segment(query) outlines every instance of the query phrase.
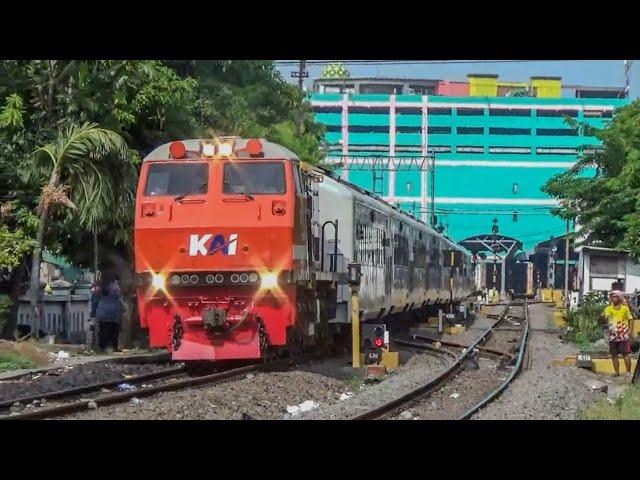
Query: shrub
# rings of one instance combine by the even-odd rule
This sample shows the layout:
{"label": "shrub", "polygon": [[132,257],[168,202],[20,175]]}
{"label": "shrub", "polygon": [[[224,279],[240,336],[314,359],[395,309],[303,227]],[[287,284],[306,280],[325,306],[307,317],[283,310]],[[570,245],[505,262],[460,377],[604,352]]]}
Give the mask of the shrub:
{"label": "shrub", "polygon": [[7,295],[0,295],[0,333],[3,329],[5,324],[9,321],[11,313],[11,301]]}
{"label": "shrub", "polygon": [[572,341],[580,346],[584,346],[602,338],[602,326],[599,320],[603,310],[604,306],[598,303],[586,303],[575,310],[569,312],[567,319],[568,333],[568,338]]}

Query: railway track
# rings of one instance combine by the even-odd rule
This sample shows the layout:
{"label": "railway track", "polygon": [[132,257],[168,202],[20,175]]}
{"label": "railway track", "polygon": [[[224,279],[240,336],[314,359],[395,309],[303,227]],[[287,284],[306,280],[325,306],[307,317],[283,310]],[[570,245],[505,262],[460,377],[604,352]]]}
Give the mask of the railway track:
{"label": "railway track", "polygon": [[[123,380],[111,381],[99,383],[3,401],[0,404],[0,408],[8,408],[16,402],[25,403],[45,399],[61,399],[63,403],[25,410],[7,415],[0,416],[0,420],[24,420],[56,418],[87,410],[129,401],[134,398],[148,397],[160,393],[207,385],[213,385],[243,378],[247,373],[272,371],[288,368],[291,364],[291,359],[275,360],[268,363],[254,364],[228,369],[218,372],[190,377],[184,366],[178,366],[156,372],[147,373]],[[116,386],[125,382],[131,384],[138,384],[151,380],[160,380],[157,385],[147,386],[129,391],[110,393],[90,398],[77,399],[78,395],[93,392],[98,392],[102,389]]]}
{"label": "railway track", "polygon": [[[497,320],[470,345],[464,345],[453,342],[442,342],[414,334],[410,339],[395,339],[400,344],[450,356],[456,348],[458,353],[452,363],[442,374],[408,393],[351,418],[353,420],[369,420],[387,418],[396,418],[399,413],[411,407],[419,411],[424,409],[426,418],[442,418],[467,419],[499,395],[515,377],[521,367],[528,335],[528,308],[526,301],[522,303],[509,302],[499,316],[492,316]],[[478,365],[474,359],[475,355],[488,358],[489,368],[496,370],[496,378],[489,381],[490,388],[486,390],[467,407],[461,408],[442,393],[450,385],[465,383],[466,365],[470,359]],[[495,339],[494,333],[507,339],[506,343],[517,343],[516,352],[512,353],[506,349],[486,345]],[[441,410],[437,415],[429,411],[436,402],[425,404],[429,400],[438,395],[441,403],[452,403],[452,408],[443,415]],[[522,306],[524,312],[522,317],[517,317],[510,313],[511,308]],[[496,327],[509,322],[521,328],[510,328],[505,331],[499,331]],[[498,375],[504,372],[501,368],[509,364],[511,370],[503,381]],[[467,381],[474,381],[472,369]],[[493,343],[500,343],[498,338]],[[513,320],[518,318],[520,322]]]}

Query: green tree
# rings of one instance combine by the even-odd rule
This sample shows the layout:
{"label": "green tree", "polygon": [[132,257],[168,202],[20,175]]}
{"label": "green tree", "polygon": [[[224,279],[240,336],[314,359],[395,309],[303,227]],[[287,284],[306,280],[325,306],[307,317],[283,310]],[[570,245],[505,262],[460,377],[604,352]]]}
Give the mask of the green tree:
{"label": "green tree", "polygon": [[[207,135],[212,129],[215,134],[237,135],[248,137],[262,137],[287,147],[305,161],[317,164],[323,156],[320,148],[325,128],[314,120],[314,116],[309,104],[296,86],[289,84],[276,69],[274,61],[258,60],[243,60],[239,61],[219,60],[171,61],[165,62],[180,75],[197,79],[198,91],[194,114],[199,127],[198,131],[200,135]],[[295,130],[297,122],[301,125],[300,133]]]}
{"label": "green tree", "polygon": [[132,201],[136,175],[131,158],[131,153],[124,139],[116,133],[99,127],[94,124],[85,123],[80,126],[72,125],[59,135],[55,142],[39,148],[33,154],[27,175],[38,178],[49,177],[42,191],[39,208],[39,223],[35,247],[33,252],[29,293],[32,310],[36,317],[36,334],[39,326],[37,306],[39,298],[39,279],[41,256],[50,210],[56,205],[63,205],[76,211],[80,225],[87,229],[95,231],[113,215],[114,205],[125,206],[122,211],[127,211],[133,207]]}
{"label": "green tree", "polygon": [[542,189],[561,202],[561,206],[553,211],[563,218],[575,219],[581,227],[581,232],[585,237],[582,243],[593,243],[609,247],[630,250],[634,256],[640,255],[640,101],[636,101],[618,110],[613,120],[604,129],[594,129],[588,126],[582,126],[586,133],[592,134],[602,141],[602,149],[594,153],[582,155],[573,168],[550,179]]}

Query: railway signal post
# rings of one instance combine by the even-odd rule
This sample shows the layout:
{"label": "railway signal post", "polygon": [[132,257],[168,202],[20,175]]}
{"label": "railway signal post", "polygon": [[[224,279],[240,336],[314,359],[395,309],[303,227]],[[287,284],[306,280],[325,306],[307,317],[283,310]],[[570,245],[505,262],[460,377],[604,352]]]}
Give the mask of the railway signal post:
{"label": "railway signal post", "polygon": [[359,290],[361,278],[361,265],[357,263],[350,263],[348,266],[348,276],[349,286],[351,293],[351,314],[352,336],[352,364],[353,368],[360,368],[360,330],[359,297]]}

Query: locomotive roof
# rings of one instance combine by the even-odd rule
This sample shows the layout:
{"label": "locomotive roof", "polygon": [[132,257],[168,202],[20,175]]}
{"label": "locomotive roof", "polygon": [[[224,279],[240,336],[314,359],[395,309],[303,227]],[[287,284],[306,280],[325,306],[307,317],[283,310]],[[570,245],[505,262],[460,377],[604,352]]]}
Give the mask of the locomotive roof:
{"label": "locomotive roof", "polygon": [[[283,158],[287,159],[298,160],[297,155],[281,145],[270,142],[260,138],[263,145],[264,158]],[[170,160],[169,149],[170,145],[175,142],[168,142],[156,148],[144,157],[143,161],[158,160]],[[189,139],[180,141],[185,144],[187,152],[200,152],[200,147],[202,141],[210,141],[213,139]],[[233,137],[220,137],[220,140],[234,140],[236,149],[241,149],[245,147],[249,138]],[[236,152],[237,158],[249,158],[248,154],[244,152]]]}

